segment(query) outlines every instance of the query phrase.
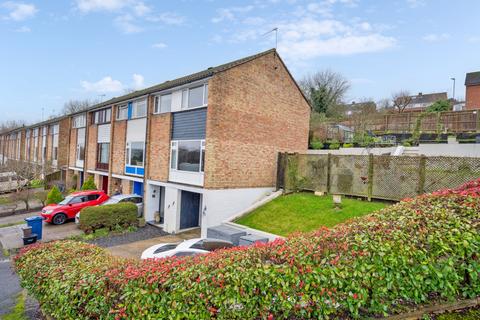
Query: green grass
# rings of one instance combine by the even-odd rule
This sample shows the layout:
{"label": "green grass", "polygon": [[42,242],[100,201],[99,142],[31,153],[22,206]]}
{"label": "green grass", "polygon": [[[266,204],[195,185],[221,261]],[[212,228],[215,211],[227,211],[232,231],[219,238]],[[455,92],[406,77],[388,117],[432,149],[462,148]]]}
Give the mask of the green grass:
{"label": "green grass", "polygon": [[23,221],[19,221],[15,222],[8,223],[2,224],[0,224],[0,228],[2,228],[18,225],[24,224],[27,222]]}
{"label": "green grass", "polygon": [[436,320],[475,320],[480,319],[480,309],[476,308],[478,309],[470,309],[466,311],[455,312],[443,314],[438,316]]}
{"label": "green grass", "polygon": [[24,296],[21,292],[17,297],[16,304],[10,313],[4,315],[2,319],[3,320],[26,320],[27,318],[25,315],[25,298]]}
{"label": "green grass", "polygon": [[79,235],[71,236],[69,238],[70,240],[83,241],[89,241],[105,237],[119,235],[131,232],[135,232],[138,228],[134,226],[131,226],[127,228],[128,229],[119,228],[112,230],[107,229],[109,228],[102,228],[98,229],[91,233],[87,234],[84,233]]}
{"label": "green grass", "polygon": [[281,196],[261,207],[249,214],[236,220],[235,222],[243,225],[275,234],[285,236],[297,231],[304,232],[315,230],[322,226],[331,227],[343,222],[354,217],[362,216],[382,208],[388,204],[381,202],[371,202],[342,197],[342,204],[341,209],[334,209],[333,201],[331,196],[324,196],[320,197],[310,193],[296,193],[294,194]]}

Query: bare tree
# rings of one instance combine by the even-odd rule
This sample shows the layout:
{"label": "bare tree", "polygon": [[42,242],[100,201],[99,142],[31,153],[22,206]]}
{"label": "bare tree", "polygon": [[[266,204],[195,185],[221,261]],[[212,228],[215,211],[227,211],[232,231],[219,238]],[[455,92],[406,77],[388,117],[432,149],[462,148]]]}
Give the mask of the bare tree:
{"label": "bare tree", "polygon": [[329,109],[341,103],[350,88],[350,82],[341,74],[328,69],[327,69],[304,77],[299,83],[300,86],[307,97],[310,101],[315,111],[322,113],[326,113]]}
{"label": "bare tree", "polygon": [[64,104],[62,111],[62,114],[65,115],[78,112],[83,111],[96,104],[99,103],[99,100],[89,100],[91,99],[77,100],[73,99],[68,101]]}
{"label": "bare tree", "polygon": [[412,98],[410,94],[407,90],[402,90],[392,94],[392,99],[393,107],[400,113],[404,111],[408,105],[412,102]]}
{"label": "bare tree", "polygon": [[26,125],[26,122],[23,120],[5,120],[7,121],[2,121],[0,124],[0,133],[19,128]]}

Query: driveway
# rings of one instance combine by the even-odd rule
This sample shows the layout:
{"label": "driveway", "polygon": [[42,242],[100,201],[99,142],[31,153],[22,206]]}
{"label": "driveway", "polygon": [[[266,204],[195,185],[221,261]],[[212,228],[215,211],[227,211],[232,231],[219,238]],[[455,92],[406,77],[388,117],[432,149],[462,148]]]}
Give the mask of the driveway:
{"label": "driveway", "polygon": [[[52,225],[47,223],[43,223],[43,231],[42,242],[48,242],[50,241],[64,239],[75,235],[79,235],[83,233],[75,224],[74,222],[68,222],[62,225]],[[23,247],[23,242],[22,238],[23,234],[21,228],[27,225],[26,224],[19,225],[8,227],[0,228],[0,242],[4,249],[15,249]]]}
{"label": "driveway", "polygon": [[12,307],[16,304],[16,298],[21,291],[18,278],[11,268],[11,263],[9,259],[3,255],[3,251],[0,245],[0,319],[5,314],[9,312]]}
{"label": "driveway", "polygon": [[149,247],[161,243],[172,243],[181,242],[189,239],[196,238],[200,237],[200,228],[188,231],[173,235],[169,234],[169,235],[162,236],[140,241],[133,242],[116,246],[106,248],[107,251],[114,255],[123,257],[130,258],[140,259],[142,252]]}

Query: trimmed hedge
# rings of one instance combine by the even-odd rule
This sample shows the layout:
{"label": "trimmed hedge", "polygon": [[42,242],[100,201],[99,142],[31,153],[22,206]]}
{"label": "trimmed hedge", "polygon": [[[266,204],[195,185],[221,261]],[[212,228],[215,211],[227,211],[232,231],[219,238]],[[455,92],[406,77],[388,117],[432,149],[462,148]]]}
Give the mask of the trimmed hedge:
{"label": "trimmed hedge", "polygon": [[480,239],[480,198],[477,192],[459,191],[448,191],[407,200],[369,215],[331,229],[323,228],[315,232],[295,235],[272,243],[217,251],[203,256],[140,261],[115,258],[95,246],[69,241],[55,242],[24,248],[15,259],[16,269],[21,279],[21,285],[37,298],[46,312],[60,319],[248,319],[365,318],[404,312],[418,304],[462,298],[472,298],[480,295],[480,263],[479,259]]}
{"label": "trimmed hedge", "polygon": [[125,203],[121,203],[88,207],[81,210],[79,227],[86,232],[90,232],[102,228],[108,228],[111,230],[118,226],[126,228],[137,224],[137,217],[138,209],[136,205],[132,203],[127,202]]}

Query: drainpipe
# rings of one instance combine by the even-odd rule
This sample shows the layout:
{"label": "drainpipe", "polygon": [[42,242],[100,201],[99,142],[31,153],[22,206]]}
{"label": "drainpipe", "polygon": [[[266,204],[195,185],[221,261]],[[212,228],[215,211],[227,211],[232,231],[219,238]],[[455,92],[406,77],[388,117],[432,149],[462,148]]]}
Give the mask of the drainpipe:
{"label": "drainpipe", "polygon": [[144,144],[145,144],[144,166],[143,189],[143,196],[144,202],[142,215],[144,219],[146,216],[146,202],[147,196],[146,198],[147,192],[147,178],[149,174],[149,162],[148,160],[150,156],[149,147],[150,134],[151,120],[151,115],[153,112],[154,105],[151,98],[152,98],[151,94],[148,94],[146,100],[147,98],[147,105],[146,126]]}
{"label": "drainpipe", "polygon": [[117,106],[115,105],[111,107],[111,117],[110,138],[109,159],[108,180],[108,194],[111,195],[113,194],[113,189],[112,191],[113,186],[112,182],[113,164],[113,150],[114,144],[113,146],[114,134],[114,128],[115,126]]}

